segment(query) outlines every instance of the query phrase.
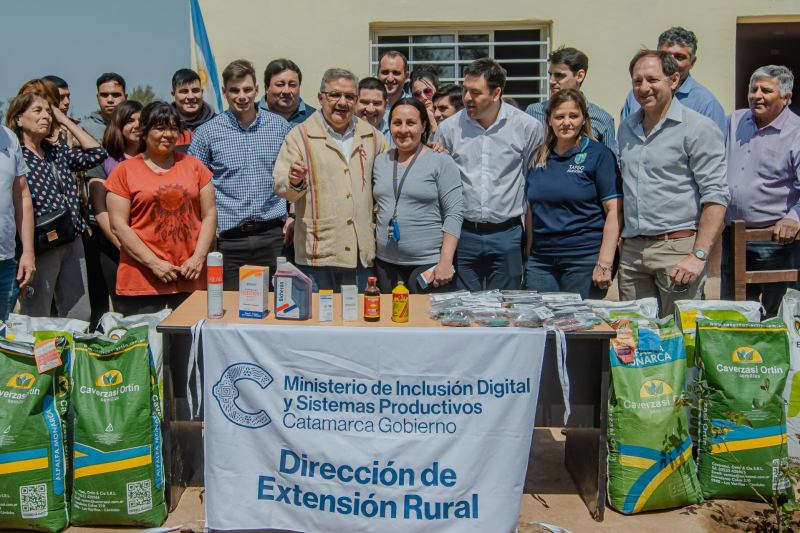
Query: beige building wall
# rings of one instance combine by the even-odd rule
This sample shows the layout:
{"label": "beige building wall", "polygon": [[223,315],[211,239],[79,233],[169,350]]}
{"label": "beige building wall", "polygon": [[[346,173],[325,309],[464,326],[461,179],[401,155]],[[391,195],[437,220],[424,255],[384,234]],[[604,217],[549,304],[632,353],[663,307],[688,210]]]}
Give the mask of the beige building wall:
{"label": "beige building wall", "polygon": [[431,1],[387,0],[199,0],[219,71],[233,59],[244,58],[253,61],[260,79],[268,60],[287,56],[300,66],[304,76],[302,97],[318,108],[316,95],[320,78],[325,69],[335,66],[350,68],[359,76],[375,75],[369,69],[369,51],[371,24],[428,25],[450,20],[450,26],[466,23],[548,22],[553,48],[563,45],[573,46],[589,54],[590,67],[584,90],[590,99],[617,117],[630,87],[627,69],[629,59],[641,46],[654,47],[659,33],[671,26],[679,25],[695,31],[699,39],[698,60],[692,74],[716,95],[728,114],[734,106],[734,77],[737,17],[800,14],[800,0],[553,0],[549,1],[529,0],[437,0]]}

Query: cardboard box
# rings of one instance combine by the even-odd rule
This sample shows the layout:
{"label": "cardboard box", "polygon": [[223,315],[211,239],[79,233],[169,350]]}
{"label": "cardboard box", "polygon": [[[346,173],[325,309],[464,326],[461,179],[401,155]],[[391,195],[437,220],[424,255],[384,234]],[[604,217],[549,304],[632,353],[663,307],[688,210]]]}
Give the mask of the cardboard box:
{"label": "cardboard box", "polygon": [[262,319],[268,314],[269,278],[269,267],[245,265],[239,268],[239,318],[247,318]]}

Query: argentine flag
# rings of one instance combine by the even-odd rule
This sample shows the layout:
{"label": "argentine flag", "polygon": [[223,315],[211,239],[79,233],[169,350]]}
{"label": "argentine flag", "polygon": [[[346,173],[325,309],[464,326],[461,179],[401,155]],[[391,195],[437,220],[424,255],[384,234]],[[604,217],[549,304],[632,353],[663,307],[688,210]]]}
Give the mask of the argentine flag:
{"label": "argentine flag", "polygon": [[190,0],[193,37],[195,52],[194,56],[195,62],[194,67],[200,77],[202,87],[204,91],[204,101],[218,114],[222,109],[222,101],[216,65],[211,50],[198,0]]}

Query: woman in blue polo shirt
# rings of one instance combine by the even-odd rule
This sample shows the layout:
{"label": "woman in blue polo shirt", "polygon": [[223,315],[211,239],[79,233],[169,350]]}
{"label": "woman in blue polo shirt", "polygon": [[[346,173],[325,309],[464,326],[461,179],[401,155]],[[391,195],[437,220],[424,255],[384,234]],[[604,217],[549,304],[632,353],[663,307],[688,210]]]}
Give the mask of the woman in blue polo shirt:
{"label": "woman in blue polo shirt", "polygon": [[529,204],[528,242],[530,251],[526,272],[526,288],[539,291],[562,291],[578,293],[585,298],[602,298],[612,281],[616,251],[622,222],[622,184],[615,156],[606,146],[594,140],[586,103],[580,91],[569,89],[559,91],[549,99],[546,112],[546,139],[526,177],[526,193]]}

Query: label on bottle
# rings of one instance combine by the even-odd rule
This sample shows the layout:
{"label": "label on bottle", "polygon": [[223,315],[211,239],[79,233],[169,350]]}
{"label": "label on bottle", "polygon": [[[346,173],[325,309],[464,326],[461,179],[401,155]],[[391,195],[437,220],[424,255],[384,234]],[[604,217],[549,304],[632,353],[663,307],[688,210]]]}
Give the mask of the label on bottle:
{"label": "label on bottle", "polygon": [[364,317],[371,319],[380,319],[380,295],[364,295]]}
{"label": "label on bottle", "polygon": [[393,293],[392,298],[392,320],[395,322],[407,322],[409,319],[409,295],[406,293]]}
{"label": "label on bottle", "polygon": [[208,308],[208,318],[221,318],[223,315],[223,268],[220,264],[219,266],[207,266],[207,284],[208,296],[207,300]]}

